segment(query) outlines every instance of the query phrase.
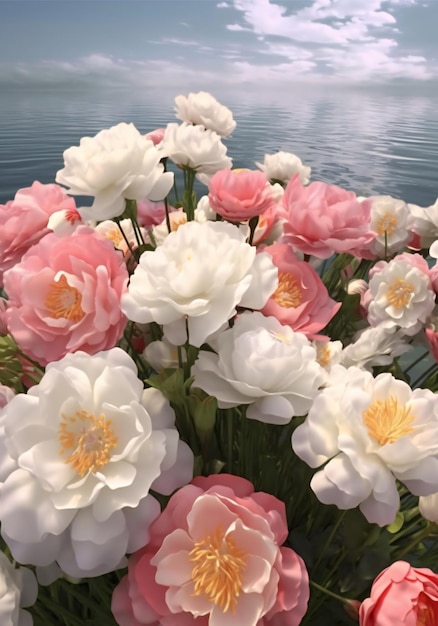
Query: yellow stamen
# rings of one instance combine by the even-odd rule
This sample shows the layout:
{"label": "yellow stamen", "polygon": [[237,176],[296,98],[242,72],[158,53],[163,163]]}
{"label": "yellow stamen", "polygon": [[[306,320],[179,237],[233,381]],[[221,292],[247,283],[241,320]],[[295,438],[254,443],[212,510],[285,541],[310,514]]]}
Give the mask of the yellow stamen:
{"label": "yellow stamen", "polygon": [[104,233],[105,237],[112,241],[115,247],[119,249],[120,245],[124,240],[123,236],[119,229],[120,228],[114,228]]}
{"label": "yellow stamen", "polygon": [[282,307],[287,308],[296,308],[302,303],[302,292],[297,280],[293,275],[285,271],[279,271],[278,276],[278,286],[272,297],[273,300]]}
{"label": "yellow stamen", "polygon": [[85,314],[81,306],[81,294],[76,288],[69,285],[65,275],[61,275],[60,279],[51,283],[46,296],[45,303],[51,317],[56,319],[65,318],[75,323],[81,320]]}
{"label": "yellow stamen", "polygon": [[330,349],[327,343],[317,347],[317,361],[322,367],[326,367],[330,362],[331,358]]}
{"label": "yellow stamen", "polygon": [[106,420],[103,414],[96,417],[84,409],[75,413],[73,417],[62,416],[63,420],[60,424],[59,432],[60,450],[60,455],[64,456],[68,450],[74,449],[71,454],[65,459],[65,463],[70,463],[75,471],[82,477],[89,472],[96,472],[109,462],[111,455],[111,450],[119,443],[111,427],[111,420]]}
{"label": "yellow stamen", "polygon": [[406,306],[411,301],[411,296],[414,292],[414,288],[412,284],[407,282],[403,279],[396,279],[391,285],[388,290],[387,297],[387,303],[395,307],[400,308]]}
{"label": "yellow stamen", "polygon": [[396,217],[393,215],[386,213],[379,220],[377,224],[375,229],[379,236],[385,235],[385,231],[389,237],[396,229],[398,224]]}
{"label": "yellow stamen", "polygon": [[396,397],[392,396],[390,398],[373,402],[363,414],[363,419],[365,426],[367,426],[369,435],[379,443],[379,445],[392,444],[402,437],[414,431],[410,424],[414,421],[414,416],[410,411],[410,406],[400,406]]}
{"label": "yellow stamen", "polygon": [[220,607],[225,614],[230,609],[234,614],[242,586],[242,573],[246,565],[246,554],[238,548],[231,537],[225,536],[219,525],[212,534],[194,544],[194,548],[189,553],[190,559],[194,564],[191,577],[194,583],[194,596],[205,595],[211,602]]}
{"label": "yellow stamen", "polygon": [[179,228],[181,226],[186,223],[187,223],[187,217],[185,213],[181,213],[175,214],[177,213],[173,214],[170,214],[170,220],[171,232],[176,232]]}

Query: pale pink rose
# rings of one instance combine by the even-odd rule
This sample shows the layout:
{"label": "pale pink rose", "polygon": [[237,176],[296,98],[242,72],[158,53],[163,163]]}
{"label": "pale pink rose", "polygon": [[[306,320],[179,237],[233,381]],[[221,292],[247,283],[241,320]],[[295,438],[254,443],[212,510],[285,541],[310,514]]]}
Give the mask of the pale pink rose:
{"label": "pale pink rose", "polygon": [[327,325],[342,305],[330,298],[327,290],[321,279],[313,268],[306,262],[298,260],[289,244],[276,243],[263,248],[263,252],[269,253],[272,257],[273,263],[278,269],[279,281],[277,289],[270,297],[261,311],[264,315],[276,317],[284,325],[288,325],[294,330],[305,334],[311,339],[321,338],[316,334]]}
{"label": "pale pink rose", "polygon": [[260,215],[269,209],[275,201],[272,189],[265,174],[259,171],[248,170],[244,169],[238,170],[222,169],[214,174],[210,179],[208,184],[209,192],[208,197],[211,208],[226,220],[234,222],[246,221],[252,217]]}
{"label": "pale pink rose", "polygon": [[145,135],[145,138],[150,140],[156,146],[161,143],[164,137],[165,132],[166,128],[158,128],[150,132]]}
{"label": "pale pink rose", "polygon": [[80,225],[70,236],[60,237],[53,233],[49,233],[27,252],[19,263],[4,274],[5,289],[9,299],[5,316],[8,330],[24,353],[42,365],[58,360],[68,353],[82,350],[91,354],[114,347],[123,333],[126,321],[120,307],[121,296],[127,291],[128,274],[121,252],[115,250],[112,242],[98,235],[94,230]]}
{"label": "pale pink rose", "polygon": [[370,230],[371,208],[371,202],[367,200],[359,201],[355,194],[337,186],[321,182],[314,182],[304,188],[296,174],[286,187],[283,199],[284,217],[286,221],[283,226],[285,240],[293,245],[296,250],[322,259],[330,257],[334,252],[355,254],[355,249],[364,248],[377,234]]}
{"label": "pale pink rose", "polygon": [[380,573],[374,581],[371,590],[370,597],[363,601],[359,610],[359,618],[360,626],[424,626],[436,624],[438,619],[438,575],[428,568],[419,568],[411,567],[409,563],[402,561],[397,561]]}
{"label": "pale pink rose", "polygon": [[[128,574],[115,589],[112,601],[112,611],[119,626],[163,625],[170,626],[244,626],[298,626],[306,612],[309,595],[308,575],[303,561],[291,548],[281,547],[288,535],[284,503],[273,496],[262,492],[255,492],[252,484],[244,478],[225,474],[198,477],[174,494],[161,514],[149,529],[150,537],[148,545],[133,555],[128,562]],[[216,569],[212,555],[221,560],[221,567]]]}
{"label": "pale pink rose", "polygon": [[5,271],[20,261],[21,257],[31,246],[39,241],[49,231],[47,226],[50,215],[61,210],[75,214],[76,208],[74,199],[68,196],[62,188],[55,184],[45,184],[35,181],[30,188],[19,189],[16,194],[14,199],[0,206],[0,286],[3,286],[3,275]]}

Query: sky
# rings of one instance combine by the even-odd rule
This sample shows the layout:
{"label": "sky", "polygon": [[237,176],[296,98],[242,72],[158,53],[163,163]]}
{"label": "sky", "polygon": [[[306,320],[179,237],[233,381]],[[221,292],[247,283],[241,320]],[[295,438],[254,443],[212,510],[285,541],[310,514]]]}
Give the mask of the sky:
{"label": "sky", "polygon": [[289,88],[298,85],[325,85],[368,86],[409,85],[409,89],[419,89],[423,86],[438,91],[438,0],[57,0],[0,0],[0,90],[13,86],[114,86],[144,89],[156,86],[176,87],[183,84],[194,88],[207,89],[224,85],[258,89]]}

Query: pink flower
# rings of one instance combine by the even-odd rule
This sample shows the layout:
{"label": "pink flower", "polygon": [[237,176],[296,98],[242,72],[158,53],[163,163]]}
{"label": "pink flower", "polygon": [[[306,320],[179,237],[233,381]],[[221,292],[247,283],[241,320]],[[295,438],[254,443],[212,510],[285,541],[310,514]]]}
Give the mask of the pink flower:
{"label": "pink flower", "polygon": [[[159,225],[165,221],[166,212],[165,211],[165,205],[164,201],[154,202],[146,199],[144,200],[137,201],[137,220],[139,225],[148,230],[155,226]],[[170,213],[177,211],[177,209],[169,204],[168,209]]]}
{"label": "pink flower", "polygon": [[262,310],[263,315],[276,317],[282,324],[290,326],[293,330],[304,333],[311,339],[317,338],[316,333],[326,326],[342,305],[331,299],[322,281],[316,272],[308,263],[297,259],[289,244],[276,243],[263,248],[263,252],[268,252],[272,257],[274,264],[278,269],[279,282],[276,290],[271,296]]}
{"label": "pink flower", "polygon": [[161,143],[164,137],[164,136],[166,129],[164,128],[158,128],[150,132],[145,135],[145,138],[151,141],[155,146]]}
{"label": "pink flower", "polygon": [[59,359],[68,353],[82,350],[91,354],[114,347],[122,335],[126,321],[120,307],[121,295],[127,291],[128,273],[121,253],[114,250],[112,242],[100,236],[93,230],[85,226],[79,226],[70,236],[60,237],[53,233],[49,233],[27,252],[19,263],[5,273],[4,284],[9,300],[5,315],[8,330],[24,353],[42,365]]}
{"label": "pink flower", "polygon": [[304,188],[296,174],[287,186],[283,199],[284,215],[286,221],[283,226],[286,241],[292,244],[294,248],[306,254],[313,255],[319,258],[329,258],[334,252],[354,254],[355,249],[365,247],[377,234],[370,230],[371,208],[371,202],[367,200],[360,202],[354,193],[333,185],[322,182],[314,182]]}
{"label": "pink flower", "polygon": [[438,363],[438,330],[434,328],[426,328],[425,331],[426,336],[429,346],[430,352],[435,361]]}
{"label": "pink flower", "polygon": [[161,515],[150,527],[150,540],[148,545],[130,558],[127,575],[113,592],[112,611],[120,626],[140,626],[144,624],[172,626],[284,626],[298,626],[306,612],[309,595],[308,575],[303,561],[291,548],[280,547],[288,535],[284,503],[267,493],[255,492],[250,481],[236,476],[224,474],[196,478],[173,495]]}
{"label": "pink flower", "polygon": [[74,199],[66,195],[65,191],[59,186],[55,184],[42,184],[36,180],[29,188],[20,189],[16,194],[14,200],[8,202],[4,205],[0,205],[0,286],[3,286],[3,275],[6,270],[18,263],[25,252],[49,232],[47,225],[50,216],[57,211],[63,210],[73,212],[77,212]]}
{"label": "pink flower", "polygon": [[247,220],[252,217],[260,215],[270,208],[275,201],[272,189],[264,173],[245,169],[238,170],[221,169],[213,175],[208,183],[209,191],[208,197],[211,208],[228,221],[239,222]]}
{"label": "pink flower", "polygon": [[380,573],[373,583],[370,596],[362,602],[359,612],[360,626],[426,626],[436,624],[438,619],[438,575],[427,568],[412,568],[409,563],[402,561],[397,561]]}

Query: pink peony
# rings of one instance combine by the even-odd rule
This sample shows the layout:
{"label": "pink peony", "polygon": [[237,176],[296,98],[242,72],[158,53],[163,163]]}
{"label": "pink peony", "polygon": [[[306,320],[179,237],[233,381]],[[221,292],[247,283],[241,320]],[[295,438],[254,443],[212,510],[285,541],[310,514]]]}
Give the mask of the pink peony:
{"label": "pink peony", "polygon": [[402,561],[397,561],[380,573],[373,583],[370,596],[362,602],[359,612],[360,626],[426,626],[438,623],[438,575],[427,568],[412,568],[409,563]]}
{"label": "pink peony", "polygon": [[286,221],[283,226],[286,241],[291,243],[296,250],[322,259],[330,257],[334,252],[354,254],[355,249],[363,248],[376,237],[376,233],[370,230],[371,208],[371,202],[367,200],[360,202],[354,193],[345,190],[337,186],[321,182],[314,182],[304,188],[296,174],[287,186],[283,199],[284,217]]}
{"label": "pink peony", "polygon": [[144,624],[171,626],[298,626],[306,612],[309,595],[308,575],[303,561],[291,548],[281,547],[288,534],[284,503],[267,493],[255,492],[251,483],[240,477],[224,474],[195,478],[192,482],[175,493],[160,516],[150,527],[150,540],[147,546],[136,553],[129,560],[128,573],[114,591],[111,610],[120,626],[140,626]]}
{"label": "pink peony", "polygon": [[208,183],[209,191],[208,197],[211,208],[228,221],[237,222],[245,221],[255,216],[261,215],[275,203],[274,194],[265,174],[261,172],[244,169],[238,170],[222,169],[214,174]]}
{"label": "pink peony", "polygon": [[82,350],[91,354],[114,347],[122,334],[127,321],[120,308],[121,295],[127,291],[128,274],[121,252],[115,251],[112,242],[100,236],[93,230],[85,226],[79,226],[70,236],[60,237],[53,233],[49,233],[27,252],[19,263],[4,274],[4,286],[9,299],[5,316],[8,329],[23,352],[42,365],[58,360],[68,353]]}
{"label": "pink peony", "polygon": [[3,275],[5,271],[18,263],[25,252],[49,232],[47,225],[50,216],[57,211],[63,210],[67,212],[76,213],[76,208],[74,199],[68,196],[62,188],[55,184],[45,184],[35,181],[30,188],[19,189],[16,194],[14,200],[8,202],[4,205],[0,205],[0,286],[3,286]]}
{"label": "pink peony", "polygon": [[297,259],[289,244],[276,243],[263,248],[263,252],[268,252],[272,257],[274,264],[278,269],[279,282],[276,290],[270,297],[262,310],[263,315],[276,317],[282,324],[290,326],[293,330],[304,333],[311,339],[317,338],[316,333],[326,326],[342,305],[331,299],[324,284],[316,272],[308,263]]}

